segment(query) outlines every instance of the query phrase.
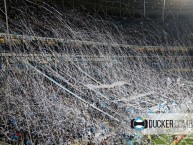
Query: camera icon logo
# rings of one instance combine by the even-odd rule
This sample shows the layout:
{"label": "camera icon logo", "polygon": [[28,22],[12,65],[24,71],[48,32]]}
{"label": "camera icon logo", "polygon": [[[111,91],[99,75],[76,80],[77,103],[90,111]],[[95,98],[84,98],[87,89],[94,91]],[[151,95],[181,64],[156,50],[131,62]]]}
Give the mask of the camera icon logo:
{"label": "camera icon logo", "polygon": [[148,127],[148,121],[145,119],[141,117],[137,117],[139,118],[133,119],[131,121],[131,128],[133,128],[139,131],[140,131]]}

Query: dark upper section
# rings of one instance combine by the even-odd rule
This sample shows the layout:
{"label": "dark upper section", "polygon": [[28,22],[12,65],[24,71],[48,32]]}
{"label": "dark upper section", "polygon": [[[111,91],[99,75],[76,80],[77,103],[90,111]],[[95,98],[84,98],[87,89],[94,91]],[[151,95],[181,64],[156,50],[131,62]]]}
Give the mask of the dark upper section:
{"label": "dark upper section", "polygon": [[[192,18],[193,14],[193,0],[165,0],[165,4],[164,5],[164,0],[47,0],[47,1],[58,4],[71,7],[71,8],[80,9],[86,11],[91,11],[102,14],[109,15],[115,17],[129,17],[144,16],[144,15],[151,18],[162,19],[163,17],[163,10],[164,12],[164,19],[170,18],[175,19]],[[40,0],[38,1],[42,1],[44,0]]]}
{"label": "dark upper section", "polygon": [[[146,16],[146,17],[155,19],[160,20],[168,20],[166,19],[173,20],[192,19],[193,17],[193,0],[21,0],[23,1],[18,0],[7,0],[7,3],[8,7],[14,3],[15,6],[15,1],[18,1],[17,2],[19,6],[21,2],[25,1],[29,4],[32,2],[41,3],[45,2],[50,4],[52,5],[53,4],[65,9],[67,7],[71,8],[72,9],[78,9],[82,11],[91,12],[93,12],[101,15],[102,16],[108,15],[115,18],[127,19],[127,17],[142,17]],[[4,0],[0,1],[0,13],[4,10],[3,5],[4,7],[3,1]],[[10,10],[12,8],[7,8]]]}

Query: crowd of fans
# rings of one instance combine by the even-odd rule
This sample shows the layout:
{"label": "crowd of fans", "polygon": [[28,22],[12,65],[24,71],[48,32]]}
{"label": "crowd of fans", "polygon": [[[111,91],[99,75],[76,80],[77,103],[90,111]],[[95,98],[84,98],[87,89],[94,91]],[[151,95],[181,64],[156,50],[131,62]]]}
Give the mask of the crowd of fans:
{"label": "crowd of fans", "polygon": [[[33,62],[19,59],[22,64],[26,64],[24,69],[20,69],[0,70],[0,93],[1,97],[0,106],[0,140],[11,144],[40,145],[81,143],[85,141],[88,145],[97,144],[105,145],[111,142],[119,144],[126,142],[130,143],[139,137],[129,135],[117,129],[126,127],[127,131],[129,127],[128,119],[133,117],[134,113],[142,111],[145,112],[147,108],[154,107],[161,101],[170,102],[174,100],[181,103],[180,99],[188,98],[192,89],[187,81],[166,85],[165,80],[168,76],[175,77],[167,73],[162,68],[158,71],[154,69],[156,64],[160,69],[162,65],[178,66],[183,65],[179,60],[179,65],[173,60],[170,64],[162,61],[167,58],[158,58],[151,66],[142,59],[137,59],[133,61],[123,57],[117,57],[127,55],[131,51],[133,55],[142,56],[147,54],[142,54],[130,49],[126,51],[120,48],[114,48],[107,45],[103,50],[101,45],[94,44],[90,49],[88,46],[83,45],[84,49],[80,49],[78,45],[57,44],[54,46],[43,46],[40,42],[25,42],[25,48],[15,43],[10,48],[7,46],[0,46],[0,50],[8,48],[14,52],[33,53],[37,53],[42,54],[41,60],[49,60],[47,64],[40,64],[40,58],[34,58]],[[40,6],[30,1],[11,0],[12,11],[8,11],[10,16],[9,21],[9,25],[10,33],[15,34],[38,36],[56,38],[62,38],[68,40],[78,40],[111,44],[131,44],[144,46],[151,45],[159,45],[166,46],[170,45],[183,46],[192,44],[189,32],[192,28],[187,24],[168,22],[158,25],[150,20],[146,19],[141,19],[129,21],[116,21],[109,18],[101,18],[95,15],[83,14],[74,10],[57,10],[50,6],[44,3]],[[43,57],[45,53],[52,52],[53,56],[60,51],[74,55],[82,55],[81,57],[66,61],[65,58],[51,58]],[[104,61],[93,61],[83,55],[98,56],[104,57]],[[6,32],[6,24],[4,19],[0,19],[0,32]],[[109,122],[112,129],[100,126],[100,122]],[[120,81],[125,81],[124,85],[120,85]],[[11,63],[5,59],[8,66]],[[130,108],[133,113],[127,112]],[[93,88],[89,86],[97,86],[98,88]],[[107,60],[106,56],[112,56]],[[111,84],[119,84],[118,86],[114,86]]]}
{"label": "crowd of fans", "polygon": [[7,120],[5,121],[3,117],[4,116],[0,116],[0,141],[13,145],[33,145],[31,144],[38,145],[56,144],[67,145],[77,145],[81,144],[88,145],[99,145],[118,144],[125,144],[123,143],[131,144],[138,137],[133,135],[128,135],[123,132],[120,131],[117,135],[109,134],[108,135],[107,131],[104,126],[101,127],[102,129],[99,136],[98,141],[94,139],[96,135],[96,129],[93,127],[86,131],[80,131],[79,129],[75,130],[77,131],[68,129],[63,131],[60,135],[61,135],[56,143],[53,143],[51,137],[43,137],[31,127],[22,127],[18,124],[17,119],[11,117]]}

